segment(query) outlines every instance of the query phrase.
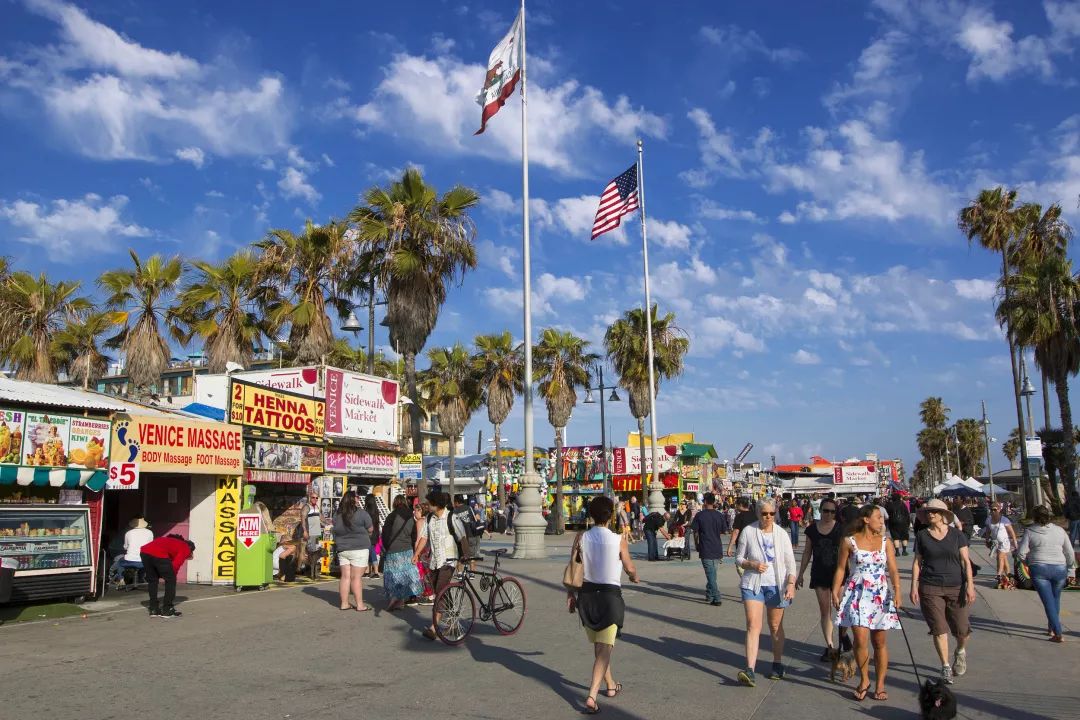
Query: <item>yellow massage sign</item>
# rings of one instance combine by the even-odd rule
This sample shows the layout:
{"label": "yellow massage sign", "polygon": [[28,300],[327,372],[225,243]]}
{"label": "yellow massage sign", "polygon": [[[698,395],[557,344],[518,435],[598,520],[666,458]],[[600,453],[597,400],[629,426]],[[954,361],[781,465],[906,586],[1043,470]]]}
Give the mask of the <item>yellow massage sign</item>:
{"label": "yellow massage sign", "polygon": [[230,405],[229,418],[231,423],[243,426],[251,436],[317,442],[324,440],[325,401],[308,396],[286,392],[232,378],[230,390]]}

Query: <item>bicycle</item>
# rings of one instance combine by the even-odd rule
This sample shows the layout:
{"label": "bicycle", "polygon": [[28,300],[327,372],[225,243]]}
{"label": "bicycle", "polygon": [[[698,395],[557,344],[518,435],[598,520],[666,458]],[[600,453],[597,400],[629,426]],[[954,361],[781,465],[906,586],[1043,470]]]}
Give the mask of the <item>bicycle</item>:
{"label": "bicycle", "polygon": [[[433,607],[433,619],[437,617],[438,621],[434,623],[437,636],[445,643],[452,646],[461,645],[471,632],[477,618],[477,602],[480,608],[479,619],[485,621],[491,620],[501,635],[509,636],[517,632],[523,623],[526,612],[526,596],[521,583],[513,577],[498,575],[500,557],[508,552],[505,548],[486,553],[495,558],[492,572],[487,572],[469,569],[469,563],[484,559],[477,557],[459,559],[464,568],[436,595]],[[482,592],[487,594],[487,603],[483,598]],[[479,590],[473,582],[477,578]]]}

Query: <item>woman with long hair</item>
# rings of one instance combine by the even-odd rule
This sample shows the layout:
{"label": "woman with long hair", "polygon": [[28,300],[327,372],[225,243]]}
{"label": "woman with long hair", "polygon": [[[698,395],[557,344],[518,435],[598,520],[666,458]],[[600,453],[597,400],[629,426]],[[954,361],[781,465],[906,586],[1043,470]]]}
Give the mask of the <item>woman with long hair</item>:
{"label": "woman with long hair", "polygon": [[738,682],[754,688],[756,681],[754,671],[758,654],[763,615],[766,615],[772,641],[773,661],[770,679],[781,680],[785,675],[782,659],[785,636],[783,626],[784,611],[793,599],[796,591],[796,569],[790,533],[775,523],[777,506],[774,500],[766,499],[757,503],[758,521],[747,525],[737,536],[736,565],[743,570],[741,590],[746,620],[746,637],[745,644],[747,667],[738,673]]}
{"label": "woman with long hair", "polygon": [[382,529],[381,539],[383,554],[382,567],[384,578],[384,591],[388,600],[387,610],[392,611],[399,609],[411,598],[422,595],[423,589],[418,569],[412,561],[417,532],[417,525],[413,513],[405,496],[399,495],[393,500],[392,509]]}
{"label": "woman with long hair", "polygon": [[1070,539],[1064,529],[1053,523],[1050,511],[1044,506],[1038,506],[1032,512],[1034,523],[1026,529],[1019,546],[1018,557],[1029,565],[1032,581],[1044,607],[1048,622],[1048,634],[1051,641],[1057,643],[1063,642],[1060,608],[1061,594],[1066,584],[1068,575],[1076,570],[1076,555]]}
{"label": "woman with long hair", "polygon": [[614,680],[611,670],[611,658],[616,638],[623,626],[625,607],[621,592],[621,574],[624,570],[632,583],[639,583],[636,568],[630,555],[627,537],[611,531],[608,526],[614,513],[614,502],[606,496],[597,496],[588,504],[588,512],[593,524],[591,528],[578,534],[571,549],[571,556],[580,548],[585,581],[577,594],[567,591],[567,606],[570,613],[576,609],[589,641],[593,644],[594,660],[589,691],[584,708],[584,714],[595,714],[601,711],[596,699],[599,695],[601,682],[605,683],[604,695],[612,699],[620,693],[622,685]]}
{"label": "woman with long hair", "polygon": [[[837,626],[852,628],[854,639],[854,657],[860,673],[860,681],[854,695],[855,700],[863,701],[870,689],[869,670],[869,646],[873,645],[877,685],[873,700],[884,701],[888,699],[885,684],[888,666],[886,631],[899,628],[900,578],[893,545],[884,534],[884,519],[879,507],[869,504],[862,507],[846,531],[846,541],[841,544],[837,568],[834,576],[832,593],[834,606],[837,610]],[[851,557],[855,559],[855,570],[845,584],[845,572]]]}
{"label": "woman with long hair", "polygon": [[371,543],[372,549],[369,555],[369,567],[363,576],[376,579],[380,577],[378,568],[379,554],[382,549],[380,545],[380,527],[378,506],[374,495],[369,493],[365,498],[365,510],[372,519]]}
{"label": "woman with long hair", "polygon": [[[834,613],[831,593],[833,580],[836,572],[840,548],[843,542],[843,529],[837,517],[837,504],[831,497],[821,501],[818,512],[820,519],[810,524],[806,529],[807,545],[801,559],[796,585],[797,589],[803,587],[805,569],[810,565],[810,588],[815,591],[819,607],[820,623],[826,646],[820,660],[826,662],[832,658],[833,644]],[[851,650],[851,642],[846,629],[841,627],[839,631],[839,643],[842,653]]]}
{"label": "woman with long hair", "polygon": [[370,610],[362,601],[362,572],[367,567],[371,544],[372,518],[363,508],[359,507],[357,497],[354,491],[350,490],[343,496],[333,522],[334,543],[337,549],[341,576],[339,582],[340,610],[349,610],[354,608],[350,603],[350,592],[356,601],[355,610],[362,612]]}

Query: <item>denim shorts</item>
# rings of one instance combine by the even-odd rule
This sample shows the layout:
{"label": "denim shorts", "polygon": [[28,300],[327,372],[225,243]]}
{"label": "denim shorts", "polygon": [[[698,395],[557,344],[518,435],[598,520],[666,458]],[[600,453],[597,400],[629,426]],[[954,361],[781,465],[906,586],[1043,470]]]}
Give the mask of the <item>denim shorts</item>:
{"label": "denim shorts", "polygon": [[751,600],[764,603],[767,608],[785,608],[791,603],[783,598],[783,594],[777,586],[766,585],[762,585],[756,594],[753,590],[746,588],[742,588],[741,591],[743,601]]}

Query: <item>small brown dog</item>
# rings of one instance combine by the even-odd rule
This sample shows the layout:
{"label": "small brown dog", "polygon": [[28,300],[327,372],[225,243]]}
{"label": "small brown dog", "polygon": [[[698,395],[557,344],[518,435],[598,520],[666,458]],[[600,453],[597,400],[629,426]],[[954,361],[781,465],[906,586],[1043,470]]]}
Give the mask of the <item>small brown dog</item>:
{"label": "small brown dog", "polygon": [[837,648],[830,649],[830,660],[831,664],[830,681],[835,683],[838,672],[841,676],[841,682],[846,683],[857,674],[857,666],[852,653],[843,653]]}

